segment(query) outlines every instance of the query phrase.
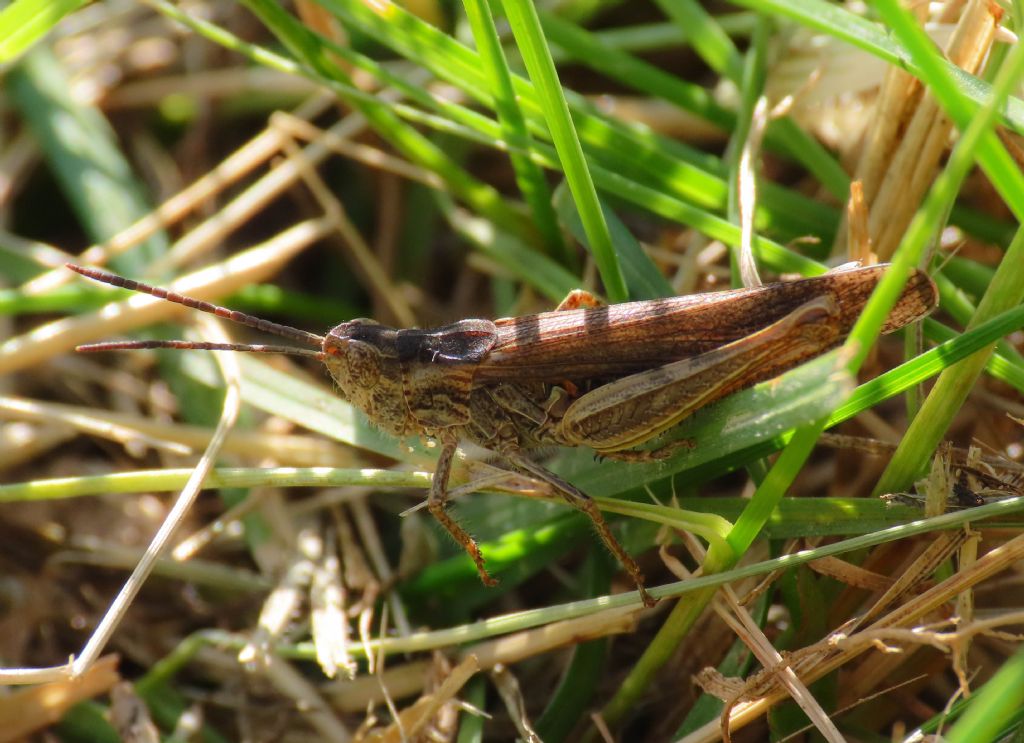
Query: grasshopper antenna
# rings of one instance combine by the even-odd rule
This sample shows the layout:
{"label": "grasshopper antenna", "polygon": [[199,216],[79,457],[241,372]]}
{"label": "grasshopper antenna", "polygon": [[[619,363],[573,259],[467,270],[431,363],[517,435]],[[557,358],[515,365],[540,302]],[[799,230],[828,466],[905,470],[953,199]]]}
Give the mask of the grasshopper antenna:
{"label": "grasshopper antenna", "polygon": [[[325,337],[289,326],[276,323],[158,287],[135,281],[103,270],[66,263],[67,268],[88,278],[117,287],[146,294],[220,317],[264,332],[281,336],[318,348],[322,348]],[[134,350],[168,348],[175,349],[253,352],[260,353],[276,353],[311,357],[323,360],[323,352],[278,345],[215,343],[170,340],[166,341],[118,341],[83,345],[76,348],[79,352],[94,352],[114,350]]]}

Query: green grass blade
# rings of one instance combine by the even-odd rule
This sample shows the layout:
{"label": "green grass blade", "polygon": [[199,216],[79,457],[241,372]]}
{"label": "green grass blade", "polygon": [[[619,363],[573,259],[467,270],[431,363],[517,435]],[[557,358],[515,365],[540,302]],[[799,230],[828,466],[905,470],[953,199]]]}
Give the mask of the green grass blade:
{"label": "green grass blade", "polygon": [[[944,187],[954,191],[972,163],[975,151],[983,168],[1020,219],[1024,216],[1024,177],[991,129],[1002,100],[1016,85],[1024,71],[1024,50],[1018,46],[1008,56],[994,86],[995,98],[970,120],[943,173],[918,216],[938,217],[939,209],[929,210],[929,206],[943,198],[951,204],[952,194],[931,198]],[[977,356],[944,373],[922,406],[876,487],[876,493],[902,489],[922,471],[987,361],[990,351],[980,351]],[[926,47],[915,22],[893,3],[879,0],[879,10],[896,28],[905,42],[910,42],[917,61],[933,79],[935,93],[952,117],[960,123],[968,106],[950,79],[946,79],[943,67],[933,49]],[[991,281],[971,321],[972,327],[1021,302],[1024,297],[1024,282],[1020,275],[1024,252],[1024,230],[1013,241]],[[1005,189],[1019,189],[1011,194]]]}
{"label": "green grass blade", "polygon": [[519,189],[530,209],[536,226],[544,241],[548,252],[566,266],[574,266],[576,261],[563,240],[551,202],[551,192],[542,170],[526,153],[531,149],[531,137],[523,114],[517,102],[511,74],[500,43],[488,3],[484,0],[464,0],[464,6],[493,96],[494,107],[504,138],[512,145],[509,154]]}
{"label": "green grass blade", "polygon": [[[890,492],[904,488],[922,472],[955,416],[960,410],[977,379],[987,364],[995,343],[942,373],[908,430],[876,487],[876,492]],[[973,327],[1001,312],[1019,305],[1024,296],[1024,279],[1021,275],[1021,267],[1024,263],[1024,230],[1022,230],[1008,252],[982,300],[969,327]]]}
{"label": "green grass blade", "polygon": [[743,59],[732,40],[713,17],[698,3],[693,0],[656,0],[659,7],[689,38],[694,49],[710,68],[738,85],[743,77]]}
{"label": "green grass blade", "polygon": [[992,678],[972,696],[962,717],[944,736],[949,743],[980,743],[1002,739],[1006,736],[1019,738],[1019,726],[1017,733],[1006,729],[1020,714],[1020,691],[1024,686],[1024,651],[1018,650],[1011,659],[1000,667]]}
{"label": "green grass blade", "polygon": [[64,17],[87,4],[87,0],[16,0],[0,12],[0,65],[10,63],[37,43]]}
{"label": "green grass blade", "polygon": [[[674,291],[669,283],[653,264],[636,239],[612,210],[602,202],[605,219],[615,243],[630,296],[634,300],[651,299],[672,296]],[[589,249],[589,244],[576,206],[566,188],[558,188],[555,197],[555,204],[562,223],[571,234]]]}
{"label": "green grass blade", "polygon": [[[81,224],[94,242],[101,244],[151,211],[146,190],[133,173],[131,165],[122,153],[113,131],[99,109],[76,102],[70,95],[70,82],[55,56],[46,47],[37,47],[8,73],[6,83],[10,98],[29,124],[61,187],[62,193],[72,206]],[[167,237],[161,232],[111,261],[112,266],[121,272],[140,274],[147,264],[167,250]]]}
{"label": "green grass blade", "polygon": [[578,276],[546,256],[539,253],[514,236],[495,229],[492,223],[458,208],[450,199],[441,194],[438,198],[441,210],[455,231],[511,275],[537,290],[555,304],[561,302],[572,289],[579,288],[580,280]]}
{"label": "green grass blade", "polygon": [[[529,235],[532,231],[520,216],[506,205],[502,196],[493,188],[481,182],[455,163],[441,148],[399,119],[383,104],[365,97],[355,98],[338,91],[354,107],[361,111],[379,132],[412,161],[440,176],[455,195],[505,229],[520,235]],[[318,38],[296,19],[284,11],[279,4],[270,0],[246,0],[246,4],[303,64],[307,65],[325,78],[341,82],[347,88],[353,88],[350,78],[335,61]],[[161,1],[160,6],[163,11],[176,16],[182,15],[172,6]]]}
{"label": "green grass blade", "polygon": [[[802,25],[847,42],[887,62],[918,76],[922,74],[918,59],[912,59],[907,49],[882,26],[846,9],[840,5],[821,0],[738,0],[737,4],[761,12],[791,19]],[[937,63],[955,82],[960,93],[978,105],[984,105],[992,99],[992,88],[984,81],[964,71],[941,57]],[[1019,133],[1024,132],[1024,101],[1010,96],[999,114],[1001,121]]]}
{"label": "green grass blade", "polygon": [[[565,96],[592,172],[598,163],[611,171],[638,180],[654,190],[679,197],[698,205],[724,212],[726,201],[725,170],[718,160],[644,128],[601,116],[585,98],[567,89]],[[487,84],[480,71],[481,62],[475,53],[439,31],[394,6],[390,7],[388,22],[356,0],[320,0],[341,21],[425,67],[485,105],[492,105]],[[768,184],[764,190],[763,209],[758,216],[758,228],[771,232],[780,231],[787,240],[812,234],[829,241],[838,221],[837,215],[799,196]],[[519,103],[535,137],[547,138],[549,134],[534,86],[522,77],[513,77]],[[592,65],[599,53],[587,51],[582,60]],[[548,167],[560,170],[560,162],[556,156]],[[659,78],[666,83],[673,78],[663,75]]]}
{"label": "green grass blade", "polygon": [[530,0],[504,0],[504,8],[524,61],[536,90],[539,104],[542,110],[568,184],[574,198],[608,297],[611,302],[627,301],[629,295],[614,246],[584,153],[571,118],[568,106],[542,30],[535,6]]}
{"label": "green grass blade", "polygon": [[[934,44],[911,15],[894,0],[874,0],[876,9],[907,49],[920,72],[920,77],[961,131],[966,131],[978,113],[978,108],[959,86],[955,75],[951,74],[949,61],[936,50]],[[978,134],[978,140],[973,147],[978,163],[1020,223],[1024,221],[1024,177],[1013,158],[990,127],[981,127]],[[980,109],[986,113],[985,120],[994,118],[1015,89],[1024,69],[1014,58],[1008,57],[992,90],[992,97]]]}

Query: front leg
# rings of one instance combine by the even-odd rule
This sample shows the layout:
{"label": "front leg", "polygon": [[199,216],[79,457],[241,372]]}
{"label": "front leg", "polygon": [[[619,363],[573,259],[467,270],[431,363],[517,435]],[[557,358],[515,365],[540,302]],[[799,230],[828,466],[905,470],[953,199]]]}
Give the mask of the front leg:
{"label": "front leg", "polygon": [[644,577],[638,565],[613,535],[596,504],[592,498],[585,493],[540,465],[534,462],[515,450],[502,451],[503,456],[516,468],[536,477],[552,486],[569,504],[589,517],[600,538],[609,550],[617,559],[635,583],[645,607],[653,607],[657,601],[647,593],[644,584]]}
{"label": "front leg", "polygon": [[483,583],[490,587],[496,586],[499,582],[487,572],[482,554],[476,542],[457,522],[447,511],[448,485],[452,464],[457,448],[458,440],[453,438],[442,439],[442,447],[433,477],[427,504],[428,509],[433,516],[463,548],[473,560]]}

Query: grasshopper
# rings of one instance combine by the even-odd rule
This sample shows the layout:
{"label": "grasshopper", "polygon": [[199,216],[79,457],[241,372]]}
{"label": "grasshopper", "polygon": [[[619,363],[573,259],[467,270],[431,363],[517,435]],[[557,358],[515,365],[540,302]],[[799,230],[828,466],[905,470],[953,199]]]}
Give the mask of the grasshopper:
{"label": "grasshopper", "polygon": [[[448,480],[459,442],[467,439],[499,455],[511,467],[543,481],[590,518],[599,536],[631,577],[646,605],[653,605],[638,565],[616,540],[591,497],[525,455],[526,450],[550,446],[586,446],[604,457],[632,460],[661,458],[688,441],[675,442],[651,451],[638,449],[700,408],[781,373],[836,346],[848,333],[887,266],[839,269],[817,277],[750,288],[605,306],[585,292],[575,292],[554,311],[496,320],[468,319],[433,329],[394,329],[363,318],[341,323],[324,336],[292,328],[98,270],[68,264],[71,269],[91,279],[158,297],[312,347],[168,341],[108,342],[79,347],[80,351],[169,348],[278,353],[312,357],[324,363],[344,397],[383,430],[397,437],[426,436],[439,442],[440,452],[428,499],[428,510],[471,557],[484,584],[495,585],[476,542],[446,510]],[[914,271],[882,331],[891,332],[927,315],[937,305],[936,287],[924,272]]]}

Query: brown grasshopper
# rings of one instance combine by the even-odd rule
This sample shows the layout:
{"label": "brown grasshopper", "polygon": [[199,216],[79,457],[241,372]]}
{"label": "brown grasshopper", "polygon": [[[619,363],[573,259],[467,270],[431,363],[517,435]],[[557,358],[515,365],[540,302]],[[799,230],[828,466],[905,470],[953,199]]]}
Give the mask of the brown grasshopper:
{"label": "brown grasshopper", "polygon": [[[373,423],[394,436],[426,435],[438,441],[441,448],[427,504],[432,514],[472,558],[485,585],[494,585],[477,544],[446,510],[448,481],[458,443],[468,439],[498,454],[513,467],[546,483],[591,519],[602,541],[627,570],[646,604],[651,605],[639,567],[612,534],[592,498],[523,454],[524,450],[552,445],[589,447],[602,456],[630,460],[660,458],[686,442],[675,442],[651,452],[637,449],[705,405],[779,374],[836,346],[850,330],[887,266],[844,268],[817,277],[745,289],[603,306],[585,292],[575,292],[555,311],[497,320],[467,319],[440,328],[397,330],[363,318],[341,323],[324,336],[295,329],[101,271],[68,264],[70,269],[95,280],[152,295],[314,347],[310,350],[285,346],[166,341],[110,342],[79,347],[80,351],[173,348],[281,353],[313,357],[324,363],[346,399],[363,411]],[[936,287],[924,272],[914,271],[882,331],[890,332],[927,315],[937,305]]]}

